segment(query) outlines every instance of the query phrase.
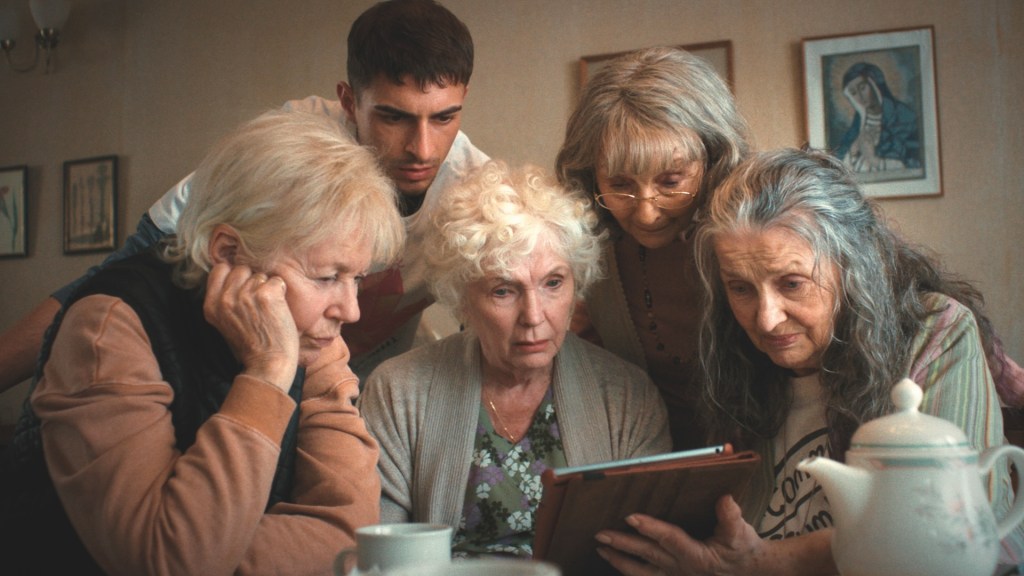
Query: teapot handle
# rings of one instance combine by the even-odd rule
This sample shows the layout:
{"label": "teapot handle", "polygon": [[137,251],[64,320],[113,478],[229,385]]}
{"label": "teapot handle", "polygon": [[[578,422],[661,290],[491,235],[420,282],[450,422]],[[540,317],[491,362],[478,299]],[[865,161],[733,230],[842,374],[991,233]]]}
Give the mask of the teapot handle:
{"label": "teapot handle", "polygon": [[[987,449],[983,452],[979,461],[979,471],[983,479],[990,474],[992,469],[1001,457],[1005,456],[1011,460],[1020,474],[1024,475],[1024,449],[1014,445],[1009,444]],[[997,530],[1000,540],[1004,538],[1024,520],[1024,498],[1021,494],[1022,490],[1018,490],[1015,494],[1015,498],[1011,508],[1004,518],[998,521]]]}

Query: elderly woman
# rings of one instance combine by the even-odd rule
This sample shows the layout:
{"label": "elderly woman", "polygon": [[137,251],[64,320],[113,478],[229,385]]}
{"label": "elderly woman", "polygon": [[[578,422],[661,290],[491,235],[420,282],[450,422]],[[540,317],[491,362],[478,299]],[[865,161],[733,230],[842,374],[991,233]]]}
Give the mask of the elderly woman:
{"label": "elderly woman", "polygon": [[[327,573],[338,550],[351,542],[355,527],[376,522],[379,514],[378,450],[354,405],[359,384],[347,365],[348,350],[340,337],[341,325],[358,320],[357,286],[374,263],[391,261],[405,239],[394,192],[372,156],[331,121],[299,113],[268,113],[245,125],[215,147],[197,171],[191,200],[182,216],[179,233],[162,252],[141,254],[102,271],[79,291],[61,321],[30,405],[35,415],[22,431],[22,475],[40,474],[27,484],[31,499],[23,517],[3,519],[26,531],[27,551],[47,551],[26,563],[32,573],[50,573],[45,563],[52,560],[79,573],[142,574]],[[32,447],[32,429],[42,442]]]}
{"label": "elderly woman", "polygon": [[[749,153],[748,130],[725,83],[707,62],[677,48],[658,47],[632,52],[611,61],[589,80],[567,125],[565,139],[556,159],[558,178],[563,185],[581,188],[595,198],[612,240],[605,253],[609,274],[595,285],[577,314],[576,332],[646,370],[666,400],[674,446],[678,449],[708,444],[703,423],[705,408],[701,402],[697,349],[702,293],[693,257],[694,233],[714,190]],[[996,342],[985,350],[1002,398],[1011,405],[1024,405],[1024,371],[1008,357]]]}
{"label": "elderly woman", "polygon": [[737,111],[729,88],[706,61],[675,48],[651,48],[622,56],[610,62],[589,80],[566,128],[565,139],[556,161],[559,180],[567,186],[579,187],[595,198],[612,239],[605,254],[610,275],[593,288],[586,305],[590,326],[580,313],[580,333],[647,371],[666,400],[674,445],[678,449],[704,444],[704,434],[695,421],[699,412],[696,355],[701,292],[693,259],[693,230],[711,193],[748,153],[747,126]]}
{"label": "elderly woman", "polygon": [[574,303],[598,277],[601,237],[593,231],[597,219],[586,200],[547,181],[533,168],[511,173],[503,164],[492,161],[447,195],[423,246],[432,272],[429,280],[438,301],[451,308],[467,329],[443,340],[408,352],[383,364],[369,377],[359,404],[371,431],[381,445],[382,521],[438,522],[455,527],[455,555],[504,554],[526,556],[532,555],[533,518],[541,493],[540,474],[547,468],[599,462],[664,452],[670,447],[665,409],[656,389],[642,370],[568,332]]}
{"label": "elderly woman", "polygon": [[[743,512],[728,496],[718,503],[719,526],[711,540],[697,543],[676,527],[642,515],[628,519],[643,537],[611,532],[599,533],[598,540],[616,549],[638,555],[669,574],[741,573],[746,574],[818,574],[835,572],[830,550],[831,518],[829,504],[813,479],[794,470],[799,461],[813,454],[842,459],[855,429],[862,423],[893,411],[890,395],[893,384],[908,376],[925,389],[921,410],[957,423],[978,451],[1004,442],[997,393],[983,353],[983,341],[995,337],[981,310],[981,296],[972,287],[945,274],[935,262],[899,238],[881,218],[875,205],[867,200],[838,159],[819,152],[785,150],[759,155],[739,167],[714,195],[697,237],[698,265],[707,294],[700,349],[710,405],[715,406],[712,433],[758,449],[766,456],[762,477],[756,479]],[[1008,470],[999,466],[987,486],[1001,518],[1012,496]],[[606,548],[603,553],[625,574],[644,574],[650,567]],[[1020,528],[1004,542],[1005,561],[1020,554]]]}

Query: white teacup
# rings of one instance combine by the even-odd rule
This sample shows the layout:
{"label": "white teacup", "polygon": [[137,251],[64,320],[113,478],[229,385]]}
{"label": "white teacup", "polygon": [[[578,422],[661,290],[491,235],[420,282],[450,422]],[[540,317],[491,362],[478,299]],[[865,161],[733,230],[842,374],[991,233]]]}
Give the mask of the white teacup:
{"label": "white teacup", "polygon": [[[351,576],[369,574],[383,574],[401,566],[422,564],[443,565],[451,561],[451,549],[452,527],[439,524],[412,523],[367,525],[356,530],[356,547],[342,550],[334,561],[335,576]],[[357,570],[352,570],[353,558]]]}

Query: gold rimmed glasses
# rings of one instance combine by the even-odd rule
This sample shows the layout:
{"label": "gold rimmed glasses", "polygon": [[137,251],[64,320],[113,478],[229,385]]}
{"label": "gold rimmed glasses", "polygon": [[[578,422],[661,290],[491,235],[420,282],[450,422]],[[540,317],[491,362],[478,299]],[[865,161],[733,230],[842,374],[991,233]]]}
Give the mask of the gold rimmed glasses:
{"label": "gold rimmed glasses", "polygon": [[659,192],[654,195],[643,198],[627,193],[604,193],[596,196],[596,202],[601,206],[611,211],[631,211],[641,202],[646,201],[653,202],[656,207],[663,210],[676,210],[684,208],[693,201],[695,195],[691,192],[679,191],[673,192]]}

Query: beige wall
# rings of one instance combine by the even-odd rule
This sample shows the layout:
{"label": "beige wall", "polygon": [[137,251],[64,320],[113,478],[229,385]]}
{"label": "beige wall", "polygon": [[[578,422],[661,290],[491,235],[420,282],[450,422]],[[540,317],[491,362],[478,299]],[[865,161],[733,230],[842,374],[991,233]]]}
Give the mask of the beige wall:
{"label": "beige wall", "polygon": [[[468,24],[477,42],[477,62],[462,128],[491,156],[551,167],[576,90],[577,58],[657,44],[686,44],[729,39],[733,42],[735,91],[761,148],[798,145],[804,141],[800,38],[927,25],[934,25],[944,189],[942,198],[887,200],[883,208],[908,237],[932,247],[954,269],[983,288],[998,329],[1014,358],[1024,359],[1024,234],[1024,123],[1020,106],[1024,85],[1024,4],[1018,0],[919,1],[681,0],[446,0],[446,4]],[[193,168],[212,141],[237,123],[285,100],[312,94],[331,96],[344,73],[344,37],[351,22],[371,1],[188,0],[177,2],[106,0],[76,0],[63,35],[55,74],[15,75],[0,66],[0,166],[26,164],[30,166],[29,258],[0,261],[0,330],[6,329],[50,291],[77,276],[103,255],[63,256],[61,245],[61,165],[66,160],[111,153],[121,157],[120,240],[158,195]],[[0,423],[14,420],[25,385],[0,396]],[[17,57],[31,46],[27,22]]]}

